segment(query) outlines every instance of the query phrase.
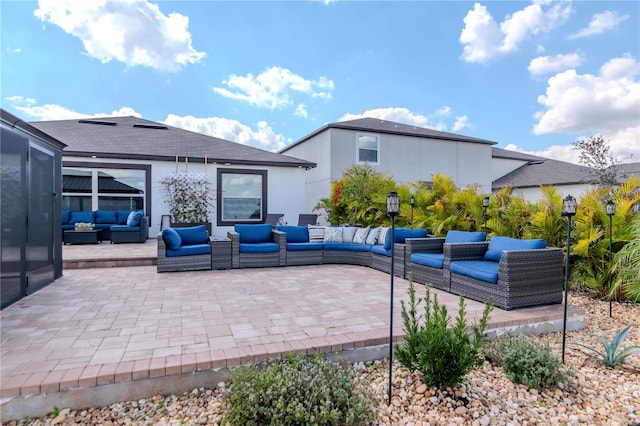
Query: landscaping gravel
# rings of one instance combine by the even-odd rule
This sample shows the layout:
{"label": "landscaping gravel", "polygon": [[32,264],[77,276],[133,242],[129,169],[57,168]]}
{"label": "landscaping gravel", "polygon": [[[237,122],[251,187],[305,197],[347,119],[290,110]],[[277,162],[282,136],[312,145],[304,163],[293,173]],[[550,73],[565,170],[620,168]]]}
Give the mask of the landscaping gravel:
{"label": "landscaping gravel", "polygon": [[[609,343],[616,334],[630,324],[634,324],[623,345],[640,344],[640,304],[613,303],[613,318],[609,318],[609,303],[592,299],[584,295],[570,295],[570,304],[585,307],[586,329],[567,333],[566,364],[574,369],[575,376],[568,385],[555,389],[541,391],[512,383],[501,369],[486,362],[481,368],[467,375],[463,384],[457,388],[444,390],[430,389],[422,383],[418,374],[411,374],[394,364],[392,405],[387,405],[388,363],[384,361],[355,364],[362,379],[370,382],[370,390],[378,399],[376,425],[411,425],[415,426],[452,425],[596,425],[626,426],[640,424],[640,355],[629,356],[626,364],[613,369],[608,369],[592,360],[585,351],[570,342],[580,342],[598,349],[602,347],[596,336],[604,337]],[[12,425],[74,425],[78,424],[111,426],[116,425],[220,425],[223,419],[222,398],[224,382],[209,389],[197,389],[183,395],[159,396],[113,404],[107,407],[73,410],[64,409],[48,418],[30,419],[8,423]],[[556,354],[561,355],[562,333],[554,333],[531,338],[543,343],[548,343]]]}

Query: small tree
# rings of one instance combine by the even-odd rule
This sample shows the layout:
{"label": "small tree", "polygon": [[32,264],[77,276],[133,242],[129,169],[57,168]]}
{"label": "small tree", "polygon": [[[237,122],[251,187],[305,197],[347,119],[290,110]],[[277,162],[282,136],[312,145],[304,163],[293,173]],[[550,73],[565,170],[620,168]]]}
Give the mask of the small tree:
{"label": "small tree", "polygon": [[165,201],[170,205],[170,213],[174,222],[191,223],[206,223],[210,221],[209,217],[210,209],[212,206],[211,183],[204,174],[197,174],[180,173],[173,174],[161,180],[161,184],[165,187],[169,198]]}
{"label": "small tree", "polygon": [[618,185],[618,167],[621,162],[611,154],[609,143],[600,135],[592,135],[585,139],[579,139],[572,144],[574,149],[579,151],[579,159],[580,163],[595,170],[591,174],[591,181],[589,183],[610,188]]}

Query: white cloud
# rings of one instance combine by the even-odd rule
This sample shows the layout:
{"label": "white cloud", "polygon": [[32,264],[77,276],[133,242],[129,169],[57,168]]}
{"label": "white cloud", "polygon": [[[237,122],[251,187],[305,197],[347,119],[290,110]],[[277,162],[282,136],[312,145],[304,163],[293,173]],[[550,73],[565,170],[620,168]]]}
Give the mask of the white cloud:
{"label": "white cloud", "polygon": [[39,0],[38,7],[33,14],[44,22],[55,24],[65,31],[81,40],[88,55],[98,59],[104,63],[114,60],[122,62],[129,66],[139,65],[166,71],[177,71],[184,66],[200,62],[207,54],[203,52],[199,52],[192,47],[191,35],[188,30],[189,18],[177,13],[163,14],[157,5],[144,0],[102,0],[88,1],[66,0]]}
{"label": "white cloud", "polygon": [[297,116],[301,116],[299,117],[307,118],[308,117],[308,113],[305,105],[304,104],[300,104],[296,107],[295,114]]}
{"label": "white cloud", "polygon": [[584,61],[584,57],[581,53],[577,52],[577,53],[552,55],[550,56],[543,56],[532,59],[528,68],[529,72],[533,75],[542,75],[562,71],[571,68],[575,68],[581,65]]}
{"label": "white cloud", "polygon": [[595,14],[587,27],[573,34],[569,35],[569,39],[575,39],[603,33],[618,26],[622,22],[630,17],[627,15],[619,15],[617,12],[608,10],[604,12]]}
{"label": "white cloud", "polygon": [[178,116],[170,113],[163,122],[168,125],[200,133],[238,143],[266,150],[275,152],[285,147],[288,142],[283,135],[275,133],[271,127],[264,121],[259,121],[254,128],[235,120],[217,117],[198,118],[191,116]]}
{"label": "white cloud", "polygon": [[15,48],[8,46],[4,49],[9,53],[19,53],[21,52],[21,48]]}
{"label": "white cloud", "polygon": [[142,115],[130,107],[122,107],[109,113],[105,113],[89,114],[77,112],[60,105],[53,104],[37,105],[37,101],[32,98],[27,98],[20,96],[14,96],[5,98],[11,103],[14,108],[29,117],[28,121],[43,121],[62,120],[88,118],[105,117],[112,117],[129,116],[142,117]]}
{"label": "white cloud", "polygon": [[536,113],[535,117],[538,121],[533,130],[534,134],[595,132],[600,133],[614,133],[628,128],[637,126],[640,115],[640,82],[638,78],[640,71],[640,64],[629,55],[611,59],[601,67],[599,75],[585,74],[580,75],[574,70],[568,70],[555,75],[549,79],[546,94],[538,97],[538,101],[545,109]]}
{"label": "white cloud", "polygon": [[532,37],[536,37],[549,32],[555,28],[565,23],[572,11],[570,1],[555,2],[545,1],[535,1],[530,5],[508,16],[498,25],[496,21],[488,11],[486,7],[479,3],[475,3],[473,9],[468,12],[463,21],[465,25],[458,40],[464,45],[462,57],[466,62],[486,62],[499,56],[507,54],[517,50],[522,42]]}
{"label": "white cloud", "polygon": [[274,109],[286,107],[294,104],[293,95],[299,94],[306,95],[312,98],[331,99],[335,83],[325,77],[321,77],[317,80],[307,80],[287,69],[273,66],[257,76],[250,74],[244,76],[232,75],[222,83],[227,87],[213,87],[214,91],[222,96],[246,102],[261,108]]}
{"label": "white cloud", "polygon": [[468,118],[464,116],[455,117],[455,122],[451,125],[443,121],[450,116],[452,112],[451,107],[445,106],[437,109],[434,113],[427,115],[413,113],[409,109],[401,107],[395,107],[371,109],[360,114],[347,113],[338,119],[338,121],[344,121],[353,120],[366,117],[375,118],[426,128],[442,131],[451,131],[456,132],[466,128],[472,127],[468,122]]}

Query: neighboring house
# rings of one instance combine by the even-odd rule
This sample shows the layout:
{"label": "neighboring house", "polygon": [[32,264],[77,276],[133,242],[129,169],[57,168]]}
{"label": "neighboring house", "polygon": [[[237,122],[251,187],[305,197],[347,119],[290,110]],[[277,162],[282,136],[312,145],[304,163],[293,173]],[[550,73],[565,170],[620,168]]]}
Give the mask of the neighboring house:
{"label": "neighboring house", "polygon": [[619,182],[623,182],[631,176],[640,176],[640,161],[635,163],[625,163],[617,165],[618,176]]}
{"label": "neighboring house", "polygon": [[398,183],[407,183],[420,181],[431,182],[433,174],[442,173],[451,177],[460,188],[478,184],[478,191],[486,193],[491,192],[492,176],[492,153],[491,148],[496,142],[423,128],[374,118],[363,118],[354,120],[328,124],[283,149],[280,153],[316,162],[319,166],[307,171],[307,185],[306,210],[311,211],[320,199],[329,196],[331,182],[342,177],[343,173],[354,164],[368,164],[378,171],[386,173]]}
{"label": "neighboring house", "polygon": [[[214,235],[225,235],[228,228],[236,223],[259,223],[264,221],[268,213],[283,213],[288,222],[295,223],[299,214],[308,212],[304,199],[307,170],[316,167],[316,163],[275,153],[134,117],[106,117],[102,118],[33,122],[32,126],[56,138],[68,146],[63,150],[62,167],[63,186],[62,191],[63,209],[78,210],[119,209],[143,209],[150,218],[150,235],[156,235],[160,229],[161,217],[169,212],[166,193],[161,181],[166,177],[177,172],[204,173],[209,177],[214,188],[215,212],[211,212]],[[238,212],[237,205],[251,205],[246,211]]]}
{"label": "neighboring house", "polygon": [[493,147],[492,152],[492,176],[493,180],[492,191],[497,191],[507,187],[513,188],[513,194],[530,202],[535,202],[541,199],[540,185],[555,186],[563,196],[571,195],[579,199],[582,195],[594,186],[589,183],[593,178],[593,170],[588,167],[518,152],[506,150]]}
{"label": "neighboring house", "polygon": [[0,252],[1,263],[0,268],[0,307],[5,307],[51,283],[62,275],[61,187],[61,167],[63,143],[4,110],[0,109],[1,123],[0,146],[0,189],[1,201]]}

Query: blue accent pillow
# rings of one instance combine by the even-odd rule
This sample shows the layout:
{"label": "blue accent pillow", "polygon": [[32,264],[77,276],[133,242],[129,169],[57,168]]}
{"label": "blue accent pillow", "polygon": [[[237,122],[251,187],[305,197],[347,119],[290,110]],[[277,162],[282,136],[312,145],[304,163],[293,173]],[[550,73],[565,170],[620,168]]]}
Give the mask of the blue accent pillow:
{"label": "blue accent pillow", "polygon": [[177,232],[181,239],[183,245],[208,244],[208,235],[207,230],[205,225],[198,225],[198,226],[178,228],[172,228]]}
{"label": "blue accent pillow", "polygon": [[239,233],[240,241],[241,244],[246,243],[262,243],[271,242],[272,238],[272,224],[238,224],[234,226],[235,232]]}
{"label": "blue accent pillow", "polygon": [[95,223],[110,224],[118,224],[117,217],[117,211],[113,210],[97,210],[95,213]]}
{"label": "blue accent pillow", "polygon": [[309,232],[307,226],[297,226],[285,225],[281,225],[277,227],[277,231],[281,231],[286,233],[286,239],[287,243],[302,243],[309,242]]}
{"label": "blue accent pillow", "polygon": [[128,226],[139,226],[140,219],[143,215],[144,214],[140,211],[131,211],[127,219],[126,224]]}
{"label": "blue accent pillow", "polygon": [[73,224],[80,222],[85,223],[95,223],[95,215],[93,211],[72,211],[70,217],[70,223]]}
{"label": "blue accent pillow", "polygon": [[167,248],[173,250],[178,250],[182,244],[182,240],[180,236],[174,228],[165,228],[162,232],[162,237],[164,241]]}
{"label": "blue accent pillow", "polygon": [[485,260],[489,260],[499,262],[502,254],[502,250],[522,250],[541,249],[546,247],[546,241],[543,239],[528,239],[530,240],[512,238],[508,237],[494,236],[489,242],[488,248],[483,258]]}
{"label": "blue accent pillow", "polygon": [[451,230],[448,231],[444,242],[447,243],[475,242],[482,242],[486,240],[486,232],[475,232],[463,231]]}

